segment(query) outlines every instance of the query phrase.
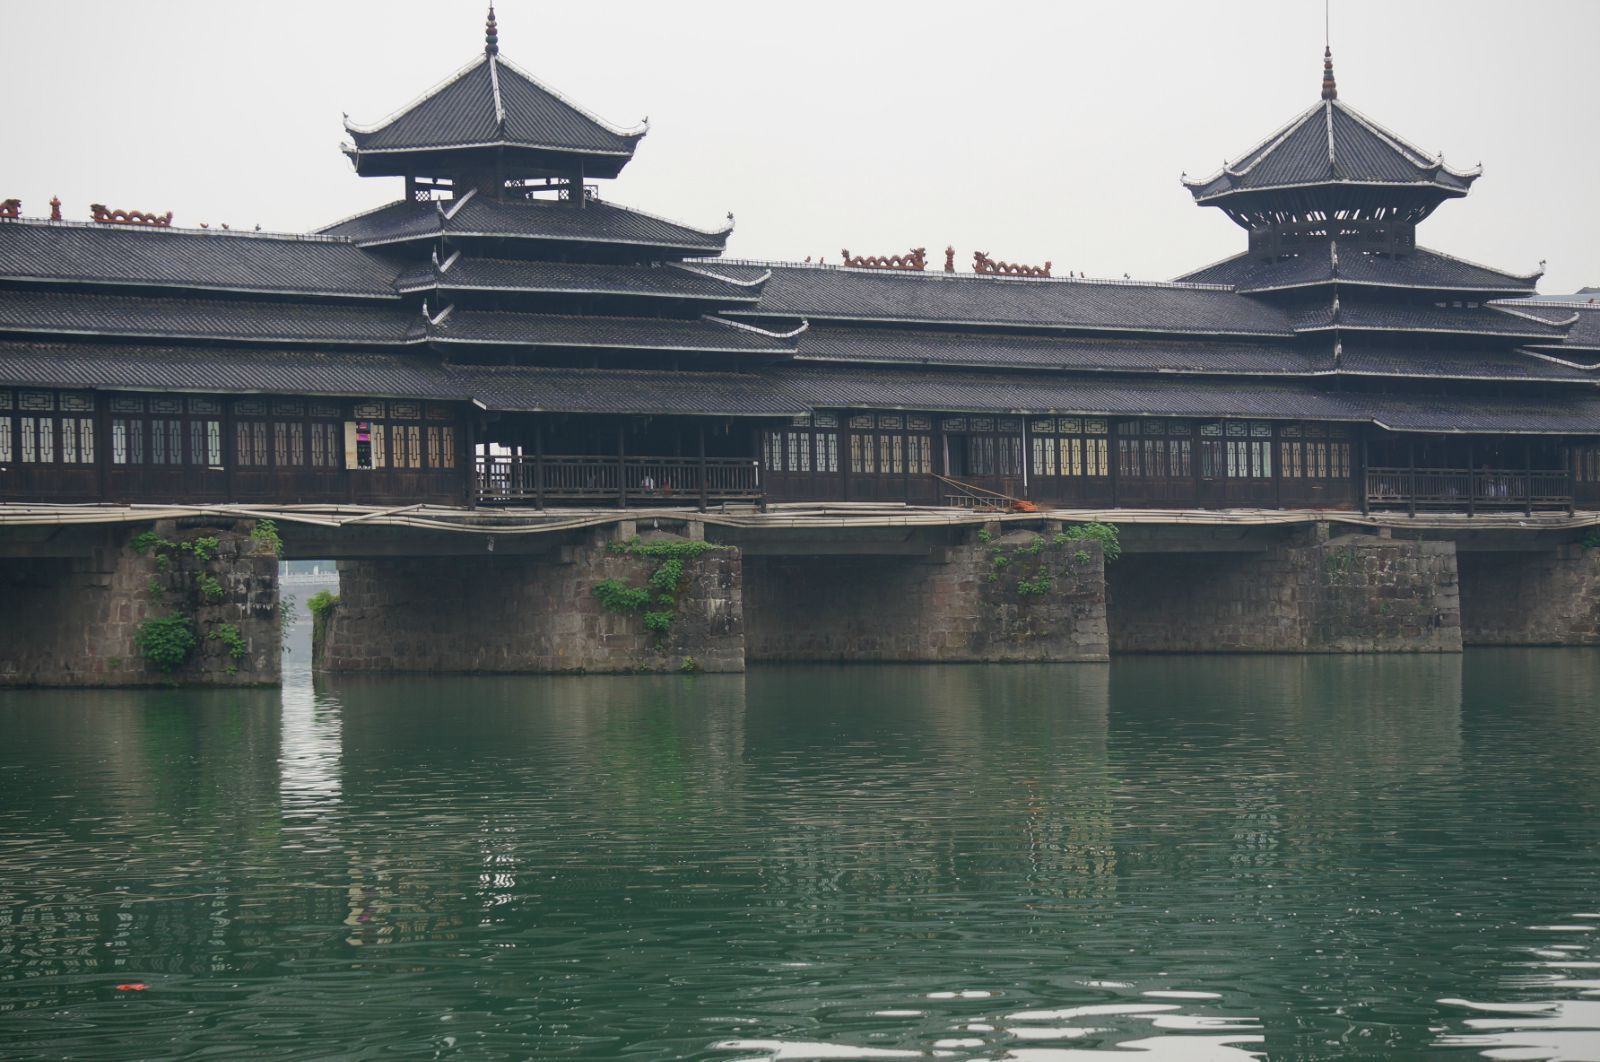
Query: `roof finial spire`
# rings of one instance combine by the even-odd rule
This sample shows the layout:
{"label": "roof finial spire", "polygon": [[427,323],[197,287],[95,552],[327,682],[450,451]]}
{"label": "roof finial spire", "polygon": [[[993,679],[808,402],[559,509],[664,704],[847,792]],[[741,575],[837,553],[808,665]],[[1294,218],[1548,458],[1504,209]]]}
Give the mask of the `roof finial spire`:
{"label": "roof finial spire", "polygon": [[1338,96],[1330,47],[1325,46],[1323,76],[1321,94],[1321,98],[1325,100],[1335,100]]}
{"label": "roof finial spire", "polygon": [[499,49],[496,19],[492,1],[489,6],[485,30],[485,55],[491,58],[497,55]]}

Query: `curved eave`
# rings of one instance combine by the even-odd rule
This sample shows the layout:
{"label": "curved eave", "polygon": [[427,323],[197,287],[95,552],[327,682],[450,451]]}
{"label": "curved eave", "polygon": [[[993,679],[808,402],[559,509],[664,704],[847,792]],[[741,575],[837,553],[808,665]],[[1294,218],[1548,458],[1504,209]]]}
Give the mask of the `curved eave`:
{"label": "curved eave", "polygon": [[1469,186],[1458,186],[1441,183],[1435,180],[1401,181],[1364,181],[1333,179],[1320,179],[1313,181],[1246,187],[1227,186],[1210,193],[1203,188],[1190,188],[1198,205],[1211,205],[1231,199],[1290,191],[1299,191],[1322,188],[1403,190],[1408,191],[1435,191],[1447,198],[1458,198],[1468,195]]}
{"label": "curved eave", "polygon": [[1335,321],[1326,323],[1299,327],[1295,330],[1297,335],[1313,334],[1323,332],[1351,332],[1429,335],[1443,335],[1476,338],[1535,340],[1549,340],[1557,337],[1548,332],[1532,333],[1505,331],[1485,331],[1477,329],[1458,329],[1359,324]]}
{"label": "curved eave", "polygon": [[931,326],[938,328],[970,328],[988,331],[1021,329],[1031,331],[1108,333],[1130,335],[1166,334],[1194,336],[1284,339],[1295,335],[1294,330],[1274,331],[1221,330],[1188,327],[1118,326],[1066,323],[1060,324],[995,320],[961,320],[942,318],[915,318],[884,316],[846,316],[808,311],[804,313],[770,312],[754,312],[742,310],[729,310],[728,316],[752,316],[764,318],[801,319],[858,323],[874,323]]}
{"label": "curved eave", "polygon": [[1414,291],[1431,291],[1466,294],[1500,295],[1507,293],[1523,293],[1532,289],[1525,287],[1493,287],[1477,285],[1430,283],[1406,283],[1353,279],[1340,275],[1328,277],[1280,284],[1240,286],[1235,289],[1240,294],[1251,295],[1331,286],[1356,287]]}
{"label": "curved eave", "polygon": [[711,354],[730,354],[788,358],[797,352],[795,348],[779,348],[761,349],[748,346],[709,346],[663,343],[603,341],[576,341],[544,342],[514,339],[462,338],[435,333],[426,339],[432,345],[494,346],[528,349],[572,349]]}
{"label": "curved eave", "polygon": [[47,340],[53,337],[93,337],[98,339],[156,341],[193,341],[226,344],[279,346],[292,345],[308,345],[383,349],[391,347],[416,345],[427,341],[421,334],[392,338],[376,339],[345,336],[319,336],[245,335],[175,330],[140,330],[136,329],[113,331],[65,326],[52,326],[47,329],[32,329],[7,326],[0,329],[0,339],[22,339],[37,337]]}
{"label": "curved eave", "polygon": [[322,300],[394,302],[401,298],[400,293],[369,290],[299,289],[295,288],[213,284],[189,281],[155,281],[13,274],[0,273],[0,284],[14,283],[39,286],[88,287],[142,291],[156,290],[178,292],[202,291],[219,293],[290,297]]}
{"label": "curved eave", "polygon": [[718,255],[723,245],[710,246],[697,244],[650,240],[564,235],[543,235],[475,230],[454,230],[445,226],[432,231],[366,239],[357,238],[352,241],[363,248],[432,240],[444,235],[453,238],[471,238],[540,241],[552,243],[576,243],[618,246],[633,246],[685,252],[701,255]]}
{"label": "curved eave", "polygon": [[439,174],[459,168],[460,159],[451,157],[492,153],[498,161],[525,164],[532,175],[567,170],[571,161],[583,160],[585,177],[614,180],[632,157],[632,151],[606,151],[545,145],[532,145],[506,141],[486,141],[470,144],[371,149],[341,144],[341,150],[351,161],[357,174],[365,177],[404,176]]}
{"label": "curved eave", "polygon": [[797,363],[836,365],[876,365],[888,368],[940,370],[1023,372],[1097,375],[1178,377],[1189,376],[1220,377],[1322,378],[1337,375],[1334,369],[1304,370],[1269,368],[1217,368],[1201,366],[1173,366],[1165,367],[1068,364],[1046,365],[1035,362],[1009,362],[997,359],[969,362],[927,359],[919,361],[862,355],[845,356],[802,352],[795,359]]}
{"label": "curved eave", "polygon": [[720,305],[735,303],[754,305],[759,302],[760,294],[740,292],[723,295],[707,293],[696,294],[664,291],[644,291],[619,287],[582,287],[555,285],[536,286],[520,285],[503,285],[449,281],[448,276],[441,280],[434,280],[398,287],[397,291],[403,295],[436,291],[446,292],[541,295],[546,294],[581,296],[634,297]]}

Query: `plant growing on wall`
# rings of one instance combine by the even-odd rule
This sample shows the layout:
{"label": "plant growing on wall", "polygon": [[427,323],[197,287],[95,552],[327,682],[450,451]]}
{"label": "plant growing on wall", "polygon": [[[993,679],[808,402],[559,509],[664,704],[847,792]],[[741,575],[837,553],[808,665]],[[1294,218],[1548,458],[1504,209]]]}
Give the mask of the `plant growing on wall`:
{"label": "plant growing on wall", "polygon": [[283,541],[274,521],[267,519],[259,519],[251,530],[249,536],[253,543],[266,546],[274,556],[282,557],[284,550]]}
{"label": "plant growing on wall", "polygon": [[[643,612],[643,624],[646,630],[662,636],[669,632],[678,612],[678,595],[686,574],[686,562],[707,553],[732,548],[699,540],[646,542],[636,536],[625,541],[612,543],[608,548],[611,553],[655,559],[658,563],[643,586],[634,586],[620,579],[608,579],[595,584],[593,592],[606,610],[620,613]],[[657,607],[647,610],[652,603]]]}
{"label": "plant growing on wall", "polygon": [[134,644],[148,664],[163,672],[170,673],[185,663],[198,643],[191,622],[187,616],[175,615],[146,621],[136,630]]}
{"label": "plant growing on wall", "polygon": [[1069,526],[1055,536],[1054,543],[1060,545],[1087,540],[1100,542],[1105,561],[1112,562],[1119,558],[1122,552],[1118,530],[1115,525],[1099,522],[1089,522]]}

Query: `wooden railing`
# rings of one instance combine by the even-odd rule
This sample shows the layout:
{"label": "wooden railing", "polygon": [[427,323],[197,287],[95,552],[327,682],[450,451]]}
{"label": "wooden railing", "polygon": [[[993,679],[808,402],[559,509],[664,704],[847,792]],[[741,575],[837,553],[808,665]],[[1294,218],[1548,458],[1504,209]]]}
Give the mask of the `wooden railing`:
{"label": "wooden railing", "polygon": [[479,503],[536,504],[551,502],[710,504],[733,501],[760,501],[764,497],[758,463],[752,459],[573,456],[481,455],[476,458],[477,495]]}
{"label": "wooden railing", "polygon": [[1518,510],[1526,511],[1570,509],[1574,501],[1570,476],[1566,470],[1461,469],[1374,467],[1368,469],[1366,492],[1368,505],[1375,508],[1464,512]]}

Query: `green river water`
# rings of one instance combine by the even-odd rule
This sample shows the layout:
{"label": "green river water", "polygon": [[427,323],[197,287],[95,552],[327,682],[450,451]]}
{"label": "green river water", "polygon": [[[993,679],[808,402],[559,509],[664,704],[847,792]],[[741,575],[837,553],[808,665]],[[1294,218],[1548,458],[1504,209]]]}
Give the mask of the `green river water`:
{"label": "green river water", "polygon": [[762,1060],[937,1058],[1066,1062],[1079,1059],[1600,1058],[1600,651],[1473,651],[1454,657],[1129,657],[1109,665],[759,668],[744,676],[378,679],[311,684],[299,646],[282,692],[14,692],[0,694],[0,1055],[57,1058],[544,1058]]}

